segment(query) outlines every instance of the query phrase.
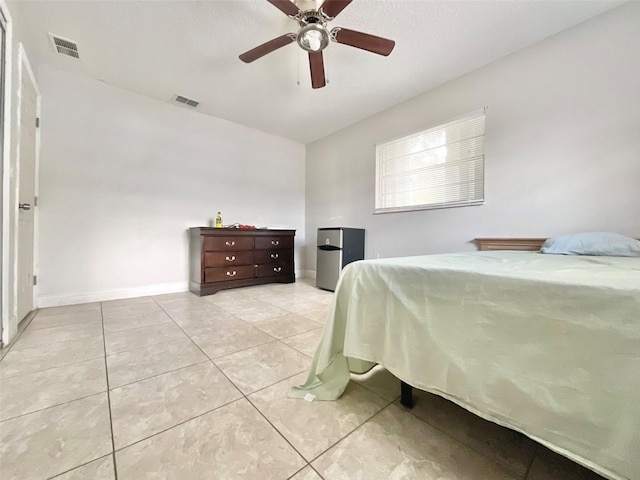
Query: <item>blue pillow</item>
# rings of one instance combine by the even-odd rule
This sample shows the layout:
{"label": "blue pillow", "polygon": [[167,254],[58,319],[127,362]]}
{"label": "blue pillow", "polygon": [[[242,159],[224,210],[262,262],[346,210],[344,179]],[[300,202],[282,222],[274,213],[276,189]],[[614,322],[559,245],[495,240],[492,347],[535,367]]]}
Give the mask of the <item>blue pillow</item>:
{"label": "blue pillow", "polygon": [[633,238],[627,237],[616,233],[606,232],[591,232],[562,236],[547,239],[542,245],[541,252],[549,254],[580,255],[607,256],[612,256],[629,257],[640,256],[640,241]]}

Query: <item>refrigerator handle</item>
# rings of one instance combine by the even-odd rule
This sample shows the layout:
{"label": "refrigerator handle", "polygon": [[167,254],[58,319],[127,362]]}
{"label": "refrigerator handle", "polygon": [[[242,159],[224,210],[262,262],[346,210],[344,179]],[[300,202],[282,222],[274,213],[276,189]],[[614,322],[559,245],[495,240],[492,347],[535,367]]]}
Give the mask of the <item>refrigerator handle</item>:
{"label": "refrigerator handle", "polygon": [[319,245],[318,248],[320,250],[327,251],[331,251],[342,250],[341,248],[336,246],[330,245]]}

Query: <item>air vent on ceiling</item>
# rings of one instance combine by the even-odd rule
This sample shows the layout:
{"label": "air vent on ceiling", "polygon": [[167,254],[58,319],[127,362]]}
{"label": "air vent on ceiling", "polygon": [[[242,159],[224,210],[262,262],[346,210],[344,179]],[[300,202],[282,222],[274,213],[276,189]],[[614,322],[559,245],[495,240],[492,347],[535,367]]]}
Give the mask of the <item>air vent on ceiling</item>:
{"label": "air vent on ceiling", "polygon": [[59,36],[51,33],[49,33],[53,48],[58,53],[75,58],[79,58],[78,48],[76,43],[73,41]]}
{"label": "air vent on ceiling", "polygon": [[199,102],[177,94],[174,100],[179,103],[187,105],[194,108],[198,106]]}

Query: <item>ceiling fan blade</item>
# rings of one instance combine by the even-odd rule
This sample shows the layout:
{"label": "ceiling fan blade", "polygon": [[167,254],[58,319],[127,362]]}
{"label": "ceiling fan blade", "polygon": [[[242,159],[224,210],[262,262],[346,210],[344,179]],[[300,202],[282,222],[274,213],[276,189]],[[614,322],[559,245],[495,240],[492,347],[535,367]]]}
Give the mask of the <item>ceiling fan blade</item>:
{"label": "ceiling fan blade", "polygon": [[332,29],[331,33],[336,42],[347,45],[381,55],[388,56],[392,51],[395,45],[395,41],[372,35],[348,29],[336,27],[337,28]]}
{"label": "ceiling fan blade", "polygon": [[286,34],[269,41],[244,53],[239,56],[240,60],[246,63],[250,63],[276,50],[293,42],[295,35],[293,34]]}
{"label": "ceiling fan blade", "polygon": [[310,64],[311,78],[312,88],[316,89],[324,87],[326,84],[324,66],[322,50],[318,52],[309,52],[309,60]]}
{"label": "ceiling fan blade", "polygon": [[348,6],[353,0],[325,0],[320,8],[329,18],[334,18]]}
{"label": "ceiling fan blade", "polygon": [[287,15],[294,16],[298,14],[300,10],[296,5],[289,0],[266,0]]}

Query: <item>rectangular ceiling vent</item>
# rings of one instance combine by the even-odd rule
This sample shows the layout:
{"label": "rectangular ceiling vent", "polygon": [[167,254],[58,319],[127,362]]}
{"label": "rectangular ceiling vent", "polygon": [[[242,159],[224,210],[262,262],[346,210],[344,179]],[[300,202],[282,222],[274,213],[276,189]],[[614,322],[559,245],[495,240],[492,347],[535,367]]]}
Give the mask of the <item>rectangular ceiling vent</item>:
{"label": "rectangular ceiling vent", "polygon": [[54,49],[57,53],[79,59],[79,56],[77,44],[73,41],[59,36],[51,33],[49,33],[50,38]]}
{"label": "rectangular ceiling vent", "polygon": [[198,106],[199,102],[177,94],[174,100],[178,103],[184,104],[194,108]]}

